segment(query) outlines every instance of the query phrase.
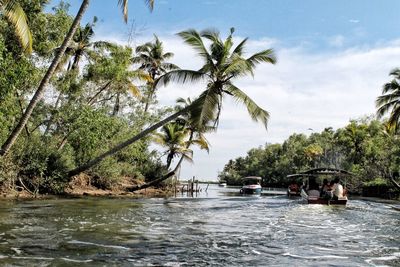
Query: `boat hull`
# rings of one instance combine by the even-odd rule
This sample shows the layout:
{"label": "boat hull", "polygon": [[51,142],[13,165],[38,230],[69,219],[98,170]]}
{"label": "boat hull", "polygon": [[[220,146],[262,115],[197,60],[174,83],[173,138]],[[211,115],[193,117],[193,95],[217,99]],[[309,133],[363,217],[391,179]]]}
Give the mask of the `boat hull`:
{"label": "boat hull", "polygon": [[241,194],[245,194],[249,195],[254,194],[261,194],[262,188],[260,187],[242,187],[240,191]]}
{"label": "boat hull", "polygon": [[313,204],[330,205],[346,205],[347,203],[347,198],[343,199],[336,199],[338,200],[331,199],[331,200],[320,198],[308,198],[308,204]]}
{"label": "boat hull", "polygon": [[300,196],[300,192],[296,191],[292,191],[288,190],[287,193],[287,194],[289,197],[294,196]]}

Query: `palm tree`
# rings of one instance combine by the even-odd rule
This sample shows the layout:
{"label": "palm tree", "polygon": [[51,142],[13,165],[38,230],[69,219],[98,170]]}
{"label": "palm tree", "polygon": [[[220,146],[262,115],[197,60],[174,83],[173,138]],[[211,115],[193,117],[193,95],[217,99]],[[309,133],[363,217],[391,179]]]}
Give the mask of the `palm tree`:
{"label": "palm tree", "polygon": [[[185,42],[194,47],[205,62],[204,66],[198,71],[186,70],[174,70],[162,76],[158,80],[160,84],[167,84],[170,80],[181,82],[197,81],[202,78],[206,78],[208,82],[207,87],[191,105],[178,111],[159,122],[147,128],[137,135],[116,146],[83,165],[68,172],[68,176],[73,176],[87,170],[107,157],[126,147],[167,123],[190,111],[193,112],[193,119],[201,126],[213,120],[217,125],[222,103],[222,97],[227,94],[232,96],[245,105],[251,117],[256,121],[260,121],[267,127],[268,112],[262,109],[250,98],[241,90],[232,84],[233,79],[245,76],[249,74],[253,75],[256,65],[260,63],[265,62],[274,64],[276,61],[274,53],[271,49],[261,51],[247,58],[242,57],[247,38],[242,41],[232,51],[233,43],[232,38],[233,30],[231,28],[231,33],[224,43],[221,41],[217,32],[211,31],[205,31],[200,34],[194,30],[185,31],[178,34],[183,38]],[[205,47],[202,37],[211,40],[210,53]],[[167,175],[174,175],[172,172]]]}
{"label": "palm tree", "polygon": [[187,147],[188,140],[187,140],[189,132],[183,125],[177,122],[170,122],[162,127],[160,133],[155,133],[153,136],[153,141],[162,146],[167,147],[167,151],[165,153],[167,156],[167,169],[169,169],[173,159],[177,156],[181,155],[185,159],[192,162],[192,156],[193,152],[189,149]]}
{"label": "palm tree", "polygon": [[[199,124],[196,120],[196,116],[194,116],[193,111],[189,111],[181,116],[176,120],[185,126],[189,133],[189,138],[187,143],[186,148],[189,148],[193,143],[200,147],[200,149],[203,149],[209,152],[209,142],[203,134],[207,132],[216,131],[216,127],[208,123],[206,124]],[[189,98],[186,99],[182,98],[178,98],[177,101],[179,110],[189,107],[193,104],[192,100]],[[183,161],[184,157],[182,156],[177,165],[175,169],[179,169]]]}
{"label": "palm tree", "polygon": [[16,0],[0,0],[0,14],[4,14],[7,20],[13,25],[15,29],[15,33],[19,40],[22,46],[26,53],[32,53],[32,35],[28,25],[26,14],[22,8]]}
{"label": "palm tree", "polygon": [[[0,149],[0,156],[3,156],[8,153],[8,152],[20,134],[22,130],[28,121],[34,109],[39,102],[42,98],[46,87],[54,73],[64,54],[68,45],[72,39],[87,8],[89,4],[89,0],[83,0],[79,10],[60,48],[57,52],[53,60],[40,83],[37,89],[24,113],[16,126]],[[118,3],[122,8],[125,22],[127,21],[127,14],[128,10],[127,8],[128,0],[119,0]],[[154,0],[144,0],[152,11]]]}
{"label": "palm tree", "polygon": [[132,60],[133,63],[140,64],[139,69],[148,72],[149,76],[152,78],[152,82],[147,82],[147,90],[148,88],[147,96],[145,100],[145,105],[144,112],[147,112],[151,101],[155,92],[156,88],[154,85],[154,81],[161,75],[166,73],[171,70],[178,69],[179,67],[171,63],[165,62],[167,60],[173,57],[173,53],[169,52],[164,53],[163,44],[155,34],[155,41],[146,43],[137,47],[136,50],[137,55]]}
{"label": "palm tree", "polygon": [[[87,56],[90,52],[90,48],[97,42],[91,42],[94,35],[94,28],[97,21],[97,17],[94,17],[92,22],[85,25],[85,27],[78,27],[75,35],[74,36],[72,41],[68,47],[67,47],[63,61],[68,63],[67,71],[77,69],[81,60],[82,56]],[[64,64],[59,63],[63,66]]]}
{"label": "palm tree", "polygon": [[382,95],[377,98],[376,103],[377,109],[378,107],[377,114],[378,118],[382,118],[385,114],[390,113],[388,121],[388,127],[394,127],[396,133],[399,129],[400,125],[400,69],[398,68],[394,70],[389,74],[395,78],[388,83],[384,84],[382,91]]}
{"label": "palm tree", "polygon": [[[256,65],[263,62],[275,64],[276,60],[273,50],[269,49],[261,51],[247,58],[244,57],[243,53],[247,38],[243,40],[233,49],[233,36],[234,28],[231,28],[230,34],[225,41],[221,40],[217,31],[211,30],[206,30],[199,33],[194,30],[183,31],[177,34],[183,38],[184,42],[193,47],[204,61],[204,65],[198,71],[188,70],[174,70],[160,77],[157,83],[166,85],[171,81],[183,83],[205,80],[207,83],[207,88],[199,97],[196,114],[199,116],[197,120],[200,124],[205,124],[212,119],[217,126],[222,106],[222,100],[225,95],[231,95],[236,101],[245,105],[251,118],[256,121],[261,121],[267,128],[267,124],[269,116],[268,112],[261,108],[248,96],[240,89],[232,83],[233,79],[249,75],[254,75],[254,70]],[[206,48],[203,39],[211,42],[209,49]]]}

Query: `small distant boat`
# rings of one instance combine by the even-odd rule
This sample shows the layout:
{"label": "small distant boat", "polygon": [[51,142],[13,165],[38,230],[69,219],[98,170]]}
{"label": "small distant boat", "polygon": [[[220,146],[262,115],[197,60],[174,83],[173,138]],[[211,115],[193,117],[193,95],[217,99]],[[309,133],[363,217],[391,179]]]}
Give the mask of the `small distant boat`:
{"label": "small distant boat", "polygon": [[227,185],[227,183],[225,182],[220,182],[219,185],[221,187],[226,187]]}
{"label": "small distant boat", "polygon": [[[310,178],[314,179],[320,176],[338,177],[346,177],[352,175],[351,173],[344,170],[337,169],[331,168],[315,168],[317,169],[312,169],[305,172],[289,175],[286,177],[291,178],[296,178],[301,177],[305,178],[308,183]],[[308,204],[336,205],[346,205],[348,200],[347,196],[345,195],[341,197],[334,199],[328,199],[323,197],[317,196],[308,195],[303,188],[300,191],[301,197],[306,200]]]}
{"label": "small distant boat", "polygon": [[242,194],[261,194],[262,188],[260,184],[261,184],[261,182],[262,178],[257,176],[248,176],[250,177],[246,177],[242,178],[243,182],[243,185],[239,192]]}

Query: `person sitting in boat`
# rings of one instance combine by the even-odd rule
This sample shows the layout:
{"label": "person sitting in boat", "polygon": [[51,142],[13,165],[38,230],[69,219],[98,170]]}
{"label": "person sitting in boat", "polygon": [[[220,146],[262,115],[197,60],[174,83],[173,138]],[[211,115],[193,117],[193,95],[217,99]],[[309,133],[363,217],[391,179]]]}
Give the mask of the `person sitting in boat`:
{"label": "person sitting in boat", "polygon": [[340,178],[338,177],[337,176],[334,180],[333,193],[333,197],[334,199],[338,199],[343,197],[343,193],[344,191],[343,187],[340,183]]}
{"label": "person sitting in boat", "polygon": [[309,181],[309,185],[307,193],[309,197],[319,197],[320,195],[319,185],[318,184],[315,179],[310,179]]}
{"label": "person sitting in boat", "polygon": [[328,179],[325,178],[323,181],[320,192],[320,196],[323,197],[328,190],[329,188],[329,184]]}
{"label": "person sitting in boat", "polygon": [[299,186],[294,179],[289,186],[289,191],[292,192],[296,192],[296,194],[299,190]]}

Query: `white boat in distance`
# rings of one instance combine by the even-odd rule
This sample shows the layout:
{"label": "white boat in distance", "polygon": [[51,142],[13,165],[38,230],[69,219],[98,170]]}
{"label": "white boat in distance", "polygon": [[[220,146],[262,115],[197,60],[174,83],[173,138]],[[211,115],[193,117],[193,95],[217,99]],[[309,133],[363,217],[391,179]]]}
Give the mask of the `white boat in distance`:
{"label": "white boat in distance", "polygon": [[242,178],[243,182],[243,185],[239,192],[242,194],[261,194],[262,189],[261,184],[261,182],[262,178],[257,176],[250,176]]}

